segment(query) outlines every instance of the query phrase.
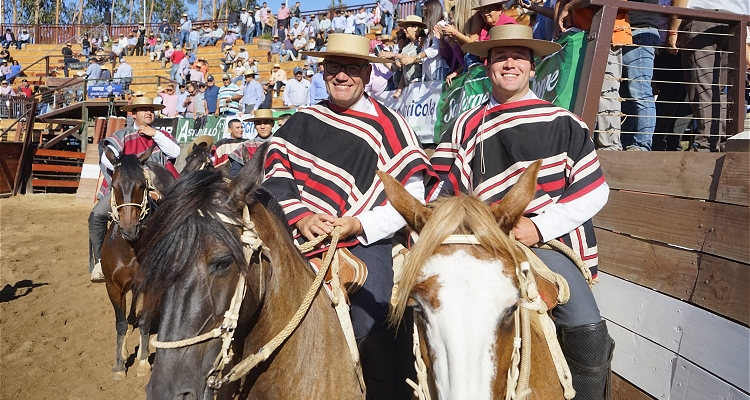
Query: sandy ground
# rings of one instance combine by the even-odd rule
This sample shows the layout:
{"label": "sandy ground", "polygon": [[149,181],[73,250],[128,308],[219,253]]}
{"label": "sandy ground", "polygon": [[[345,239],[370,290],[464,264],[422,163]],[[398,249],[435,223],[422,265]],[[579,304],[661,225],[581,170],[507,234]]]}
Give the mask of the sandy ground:
{"label": "sandy ground", "polygon": [[[89,283],[87,256],[87,219],[92,205],[75,204],[75,195],[33,194],[0,200],[0,399],[145,399],[144,388],[149,377],[135,378],[135,367],[125,380],[113,381],[110,372],[115,356],[115,337],[114,314],[103,284]],[[138,342],[138,331],[128,333],[128,348],[132,358]]]}

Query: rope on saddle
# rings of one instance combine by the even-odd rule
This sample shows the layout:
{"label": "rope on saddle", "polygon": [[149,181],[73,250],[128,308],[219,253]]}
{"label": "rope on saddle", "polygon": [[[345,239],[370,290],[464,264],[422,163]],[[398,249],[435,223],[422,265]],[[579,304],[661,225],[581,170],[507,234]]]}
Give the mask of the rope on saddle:
{"label": "rope on saddle", "polygon": [[591,288],[597,283],[599,282],[599,278],[593,279],[590,269],[585,264],[578,253],[575,252],[572,248],[557,240],[553,240],[537,246],[538,248],[543,249],[554,250],[563,254],[573,262],[582,274]]}

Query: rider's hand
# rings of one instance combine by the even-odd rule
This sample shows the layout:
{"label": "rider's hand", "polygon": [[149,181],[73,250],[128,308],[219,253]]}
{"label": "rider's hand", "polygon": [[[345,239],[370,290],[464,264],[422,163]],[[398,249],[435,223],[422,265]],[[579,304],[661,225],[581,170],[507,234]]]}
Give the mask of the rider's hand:
{"label": "rider's hand", "polygon": [[341,230],[340,236],[342,239],[351,236],[355,236],[363,234],[363,229],[360,221],[355,217],[345,216],[347,217],[337,218],[332,224],[333,227],[340,226]]}
{"label": "rider's hand", "polygon": [[516,239],[527,246],[531,246],[540,242],[541,240],[541,236],[536,226],[532,220],[526,217],[521,217],[512,230],[513,233]]}
{"label": "rider's hand", "polygon": [[138,131],[139,133],[153,138],[157,131],[155,128],[148,126],[140,126]]}
{"label": "rider's hand", "polygon": [[333,216],[325,214],[311,214],[301,219],[296,223],[296,227],[307,240],[311,240],[320,235],[330,233],[332,230],[332,224],[338,219]]}

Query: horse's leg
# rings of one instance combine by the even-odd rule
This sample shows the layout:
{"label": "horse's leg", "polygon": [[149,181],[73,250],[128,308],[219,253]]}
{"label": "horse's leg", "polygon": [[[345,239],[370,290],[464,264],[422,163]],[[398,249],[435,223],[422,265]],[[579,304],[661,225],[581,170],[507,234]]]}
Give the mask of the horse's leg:
{"label": "horse's leg", "polygon": [[[140,341],[138,356],[138,360],[137,377],[147,376],[151,370],[151,366],[148,361],[148,358],[150,354],[149,343],[150,319],[144,311],[141,316],[139,321]],[[135,308],[135,299],[134,301],[133,308]]]}
{"label": "horse's leg", "polygon": [[117,334],[116,357],[116,361],[115,365],[112,369],[112,379],[117,380],[124,378],[126,375],[126,369],[125,362],[128,356],[126,338],[128,323],[125,313],[126,301],[125,293],[122,293],[118,287],[107,281],[107,290],[109,297],[114,309],[116,320],[115,324]]}

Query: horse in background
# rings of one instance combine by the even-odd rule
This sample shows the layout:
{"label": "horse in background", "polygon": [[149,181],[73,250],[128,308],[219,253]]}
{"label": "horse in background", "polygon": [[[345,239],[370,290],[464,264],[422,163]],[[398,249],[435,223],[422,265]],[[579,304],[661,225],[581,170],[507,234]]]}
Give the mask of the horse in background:
{"label": "horse in background", "polygon": [[181,174],[185,174],[194,171],[206,169],[213,170],[214,168],[213,162],[211,156],[211,149],[203,145],[193,144],[191,149],[185,159],[185,165],[181,171]]}
{"label": "horse in background", "polygon": [[[541,162],[536,162],[529,167],[501,202],[491,207],[475,197],[466,195],[443,197],[425,206],[405,190],[400,183],[384,173],[378,172],[390,202],[405,219],[410,229],[418,233],[419,238],[405,261],[396,304],[389,314],[391,324],[401,323],[407,305],[414,307],[423,358],[428,367],[428,385],[434,399],[504,399],[508,385],[507,372],[511,367],[516,325],[514,316],[519,305],[519,289],[518,264],[527,259],[508,234],[535,195],[536,178]],[[563,391],[540,325],[532,320],[531,329],[532,356],[529,383],[532,399],[563,399]]]}
{"label": "horse in background", "polygon": [[[161,198],[170,188],[176,179],[166,168],[157,162],[147,161],[153,151],[153,147],[138,157],[131,155],[123,155],[117,159],[108,147],[105,151],[105,155],[114,167],[111,188],[111,214],[113,221],[108,228],[103,245],[101,262],[107,293],[115,312],[117,338],[116,359],[112,377],[116,380],[126,377],[126,362],[129,353],[127,349],[126,336],[128,324],[136,325],[136,296],[131,300],[129,317],[126,318],[127,301],[126,296],[131,289],[135,272],[138,268],[133,245],[140,235],[144,220],[155,201]],[[138,324],[141,336],[137,355],[139,362],[136,376],[144,376],[151,370],[147,359],[149,355],[149,323],[147,315],[142,315]]]}
{"label": "horse in background", "polygon": [[[197,171],[182,177],[160,205],[148,229],[140,239],[137,255],[142,267],[138,269],[136,291],[145,295],[143,312],[159,317],[159,330],[156,354],[150,381],[145,389],[149,399],[213,399],[215,395],[219,398],[306,399],[365,399],[344,335],[330,300],[324,291],[318,289],[310,307],[299,325],[285,342],[242,379],[221,384],[243,357],[256,354],[290,321],[313,281],[311,268],[294,244],[279,205],[261,186],[264,157],[254,157],[229,184],[218,171]],[[225,312],[234,318],[236,328],[220,329],[224,325]],[[263,241],[251,250],[243,246],[243,240]],[[227,340],[213,336],[212,332],[225,333],[229,331],[234,335]],[[168,348],[162,343],[172,343],[176,348]],[[265,155],[266,145],[258,150]]]}

